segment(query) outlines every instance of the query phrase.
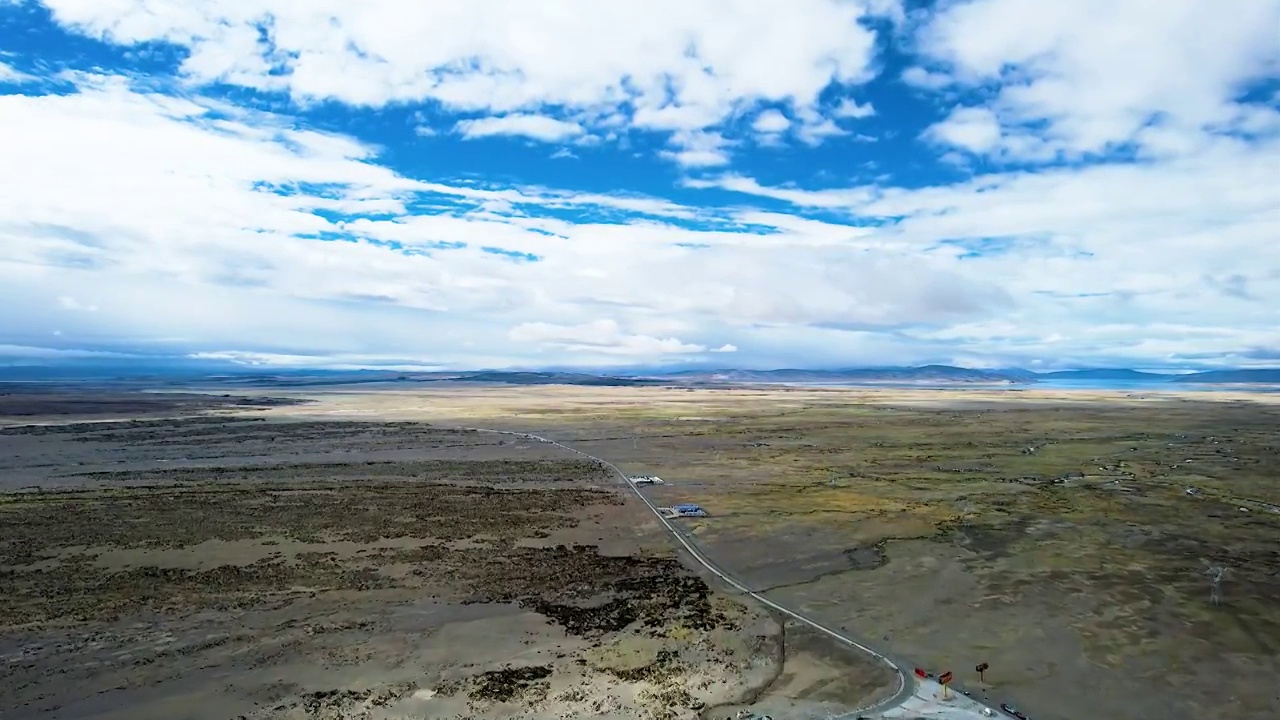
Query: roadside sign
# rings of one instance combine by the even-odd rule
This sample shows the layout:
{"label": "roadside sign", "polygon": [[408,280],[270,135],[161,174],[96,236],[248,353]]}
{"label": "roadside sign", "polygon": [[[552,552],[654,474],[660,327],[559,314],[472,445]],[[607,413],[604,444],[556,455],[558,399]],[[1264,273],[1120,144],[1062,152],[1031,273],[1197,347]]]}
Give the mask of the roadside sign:
{"label": "roadside sign", "polygon": [[979,664],[975,667],[975,671],[980,675],[980,681],[985,682],[985,671],[989,668],[989,664],[985,662]]}
{"label": "roadside sign", "polygon": [[951,671],[947,671],[940,675],[938,679],[938,682],[943,685],[949,684],[952,680],[954,676]]}

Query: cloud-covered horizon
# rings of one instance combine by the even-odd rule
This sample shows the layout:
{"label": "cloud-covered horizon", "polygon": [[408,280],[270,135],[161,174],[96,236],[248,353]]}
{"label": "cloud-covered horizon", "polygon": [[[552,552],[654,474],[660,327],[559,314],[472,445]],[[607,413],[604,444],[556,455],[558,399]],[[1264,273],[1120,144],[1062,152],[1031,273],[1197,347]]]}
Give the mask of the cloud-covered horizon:
{"label": "cloud-covered horizon", "polygon": [[0,357],[31,359],[184,357],[289,366],[462,368],[697,365],[775,367],[887,365],[1212,367],[1274,364],[1280,344],[1280,0],[1258,0],[1228,12],[1207,0],[1088,0],[1051,6],[1031,0],[967,0],[908,10],[897,0],[806,0],[745,12],[745,0],[658,2],[337,2],[129,0],[0,0],[0,250]]}

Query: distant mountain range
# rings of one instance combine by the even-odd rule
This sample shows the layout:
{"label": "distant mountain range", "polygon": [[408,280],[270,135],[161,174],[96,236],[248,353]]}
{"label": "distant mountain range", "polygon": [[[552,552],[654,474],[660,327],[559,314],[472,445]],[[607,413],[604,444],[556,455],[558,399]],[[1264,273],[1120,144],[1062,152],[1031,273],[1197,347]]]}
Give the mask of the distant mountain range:
{"label": "distant mountain range", "polygon": [[1243,369],[1239,370],[1227,370],[1202,372],[1175,376],[1170,379],[1174,382],[1215,384],[1226,383],[1239,384],[1243,383],[1260,384],[1280,384],[1280,369]]}
{"label": "distant mountain range", "polygon": [[943,365],[927,365],[916,367],[888,367],[817,370],[797,369],[751,370],[733,368],[638,372],[540,371],[499,371],[407,372],[383,370],[265,370],[261,368],[213,369],[201,367],[154,367],[72,368],[0,367],[0,381],[128,381],[152,384],[188,385],[192,383],[246,387],[315,386],[360,383],[491,383],[521,385],[638,386],[662,385],[717,386],[738,384],[871,385],[1026,385],[1041,383],[1100,383],[1151,384],[1172,383],[1280,385],[1280,369],[1235,369],[1180,374],[1147,372],[1122,368],[1087,369],[1039,373],[1021,368],[975,369]]}
{"label": "distant mountain range", "polygon": [[660,379],[654,378],[628,377],[564,372],[510,372],[491,371],[487,372],[463,373],[457,377],[449,378],[438,378],[434,381],[519,384],[555,384],[597,386],[632,386],[666,384]]}
{"label": "distant mountain range", "polygon": [[660,378],[688,381],[731,383],[802,383],[806,384],[893,383],[996,383],[1005,384],[1026,382],[1025,378],[1000,371],[977,370],[943,365],[928,365],[917,367],[893,367],[826,370],[781,369],[773,370],[694,370],[654,376]]}
{"label": "distant mountain range", "polygon": [[660,372],[633,376],[551,372],[494,372],[460,373],[450,378],[432,378],[438,382],[481,382],[519,384],[622,385],[681,384],[701,385],[746,384],[828,384],[835,385],[864,384],[964,385],[972,384],[1013,385],[1067,382],[1182,383],[1221,384],[1280,384],[1280,370],[1228,370],[1180,374],[1146,372],[1129,369],[1089,369],[1038,373],[1022,369],[981,370],[943,365],[927,365],[918,367],[894,367],[821,370],[787,369],[765,370],[725,369],[707,370],[689,370],[667,373]]}
{"label": "distant mountain range", "polygon": [[1136,381],[1164,381],[1172,379],[1172,375],[1139,371],[1130,369],[1117,368],[1115,369],[1094,369],[1063,371],[1033,374],[1036,378],[1071,380],[1113,380]]}

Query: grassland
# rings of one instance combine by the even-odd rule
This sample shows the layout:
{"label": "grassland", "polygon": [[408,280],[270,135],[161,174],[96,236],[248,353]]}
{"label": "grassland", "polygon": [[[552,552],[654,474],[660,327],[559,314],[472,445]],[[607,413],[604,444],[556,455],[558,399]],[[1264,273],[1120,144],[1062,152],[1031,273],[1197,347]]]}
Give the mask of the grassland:
{"label": "grassland", "polygon": [[[669,484],[646,491],[662,502],[698,501],[713,517],[688,522],[688,529],[713,557],[770,594],[936,669],[954,669],[976,691],[1024,705],[1036,718],[1271,718],[1280,716],[1280,700],[1268,685],[1280,668],[1280,436],[1280,407],[1227,394],[1155,394],[1139,396],[973,391],[572,389],[489,389],[472,392],[333,396],[324,405],[521,428],[549,434],[637,473],[661,474]],[[1209,564],[1228,567],[1221,605],[1212,605],[1205,569]],[[984,660],[994,668],[980,685],[971,668]]]}
{"label": "grassland", "polygon": [[[1221,703],[1233,707],[1235,717],[1273,717],[1278,708],[1261,668],[1274,670],[1280,634],[1280,553],[1277,414],[1267,406],[1172,402],[1162,404],[1005,407],[959,411],[912,408],[814,408],[778,417],[739,418],[720,425],[704,439],[717,443],[710,462],[688,473],[673,462],[654,470],[674,480],[659,496],[695,496],[715,517],[692,525],[708,548],[787,600],[826,610],[853,627],[889,632],[894,647],[935,667],[966,670],[981,660],[993,663],[999,691],[1034,709],[1038,717],[1085,717],[1091,704],[1110,708],[1109,717],[1195,717]],[[1204,571],[1209,564],[1229,567],[1222,606],[1212,606]],[[1052,700],[1055,690],[1071,683],[1106,691],[1087,700]],[[677,440],[663,439],[654,451],[657,457],[678,457]],[[875,610],[844,611],[840,605],[872,599]],[[734,436],[746,441],[733,452],[721,444]],[[778,560],[793,569],[779,576]],[[684,476],[699,485],[679,487]]]}
{"label": "grassland", "polygon": [[[719,593],[682,565],[651,518],[599,467],[551,446],[415,423],[271,420],[252,414],[105,420],[89,411],[86,422],[30,426],[28,412],[0,419],[0,664],[0,717],[250,720],[406,720],[424,718],[693,718],[702,708],[736,701],[780,672],[780,628],[767,615]],[[884,673],[848,691],[854,703],[884,682]],[[76,403],[46,403],[34,410],[75,410]]]}

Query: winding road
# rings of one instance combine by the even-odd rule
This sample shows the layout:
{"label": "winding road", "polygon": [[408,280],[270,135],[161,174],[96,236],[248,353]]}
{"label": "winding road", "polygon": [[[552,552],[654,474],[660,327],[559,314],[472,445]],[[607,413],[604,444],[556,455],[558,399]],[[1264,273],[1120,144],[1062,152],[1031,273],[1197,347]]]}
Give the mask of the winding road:
{"label": "winding road", "polygon": [[[552,445],[593,461],[611,470],[654,515],[675,540],[696,562],[723,582],[763,605],[829,637],[836,642],[864,653],[892,669],[899,682],[893,695],[866,707],[856,709],[842,715],[832,716],[828,720],[851,720],[857,716],[869,713],[880,713],[903,706],[914,700],[928,702],[942,687],[932,680],[921,680],[885,654],[874,649],[797,611],[782,605],[753,590],[711,560],[642,493],[617,466],[606,460],[548,438],[524,432],[483,428],[464,428],[474,431],[514,436]],[[952,707],[942,706],[937,717],[980,717],[984,714],[994,715],[995,711],[974,700],[965,697],[968,712],[950,713]]]}

